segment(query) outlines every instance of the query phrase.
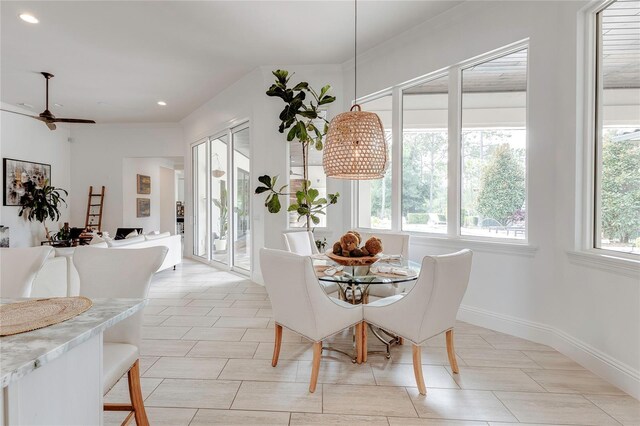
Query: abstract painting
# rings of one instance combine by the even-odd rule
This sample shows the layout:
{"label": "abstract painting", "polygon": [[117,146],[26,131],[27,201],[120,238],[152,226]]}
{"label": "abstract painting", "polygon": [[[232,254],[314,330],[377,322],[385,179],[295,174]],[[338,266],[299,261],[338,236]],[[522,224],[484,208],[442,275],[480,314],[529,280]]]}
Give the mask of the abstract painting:
{"label": "abstract painting", "polygon": [[151,180],[150,176],[148,176],[137,174],[137,194],[151,194]]}
{"label": "abstract painting", "polygon": [[3,163],[4,179],[3,204],[7,206],[20,206],[20,199],[25,192],[24,184],[29,181],[33,182],[36,186],[51,185],[51,165],[26,161],[4,158]]}
{"label": "abstract painting", "polygon": [[143,217],[150,217],[150,199],[146,198],[137,198],[137,207],[136,211],[137,215],[138,218]]}

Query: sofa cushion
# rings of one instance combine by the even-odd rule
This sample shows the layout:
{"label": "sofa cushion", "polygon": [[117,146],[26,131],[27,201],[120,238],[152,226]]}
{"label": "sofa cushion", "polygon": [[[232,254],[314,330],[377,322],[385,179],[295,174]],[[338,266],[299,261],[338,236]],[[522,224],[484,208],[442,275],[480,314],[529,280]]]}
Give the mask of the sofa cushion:
{"label": "sofa cushion", "polygon": [[152,235],[146,235],[145,238],[147,240],[152,240],[164,238],[171,236],[171,233],[169,232],[165,232],[161,233]]}
{"label": "sofa cushion", "polygon": [[108,240],[107,243],[109,247],[120,247],[129,245],[145,241],[145,237],[140,235],[135,237],[121,240]]}

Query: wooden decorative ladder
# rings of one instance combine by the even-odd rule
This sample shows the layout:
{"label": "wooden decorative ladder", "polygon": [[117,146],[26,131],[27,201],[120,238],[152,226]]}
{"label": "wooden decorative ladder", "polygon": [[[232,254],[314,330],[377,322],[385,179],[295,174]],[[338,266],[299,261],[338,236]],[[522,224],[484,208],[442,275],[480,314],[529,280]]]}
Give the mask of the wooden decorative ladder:
{"label": "wooden decorative ladder", "polygon": [[85,225],[85,229],[101,231],[102,218],[105,192],[105,186],[101,186],[101,190],[98,194],[93,192],[93,186],[90,186],[89,191],[87,209]]}

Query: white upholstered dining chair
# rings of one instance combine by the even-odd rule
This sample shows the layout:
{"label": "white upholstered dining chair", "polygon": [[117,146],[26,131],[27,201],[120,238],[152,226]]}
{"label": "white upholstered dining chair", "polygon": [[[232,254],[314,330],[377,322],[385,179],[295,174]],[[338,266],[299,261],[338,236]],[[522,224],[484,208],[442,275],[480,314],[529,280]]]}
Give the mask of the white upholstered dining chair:
{"label": "white upholstered dining chair", "polygon": [[[320,254],[315,243],[315,239],[312,232],[308,231],[288,231],[283,233],[283,237],[286,248],[289,252],[304,256],[310,256],[316,254]],[[318,284],[324,289],[325,293],[333,295],[334,293],[338,291],[338,285],[333,282],[318,281]]]}
{"label": "white upholstered dining chair", "polygon": [[[446,331],[446,342],[448,357],[453,373],[459,373],[454,348],[454,338],[453,331],[458,310],[468,285],[473,253],[466,249],[452,254],[435,256],[426,256],[423,260],[420,274],[414,287],[405,295],[398,295],[378,300],[364,306],[364,316],[365,322],[384,329],[410,341],[413,345],[413,364],[416,381],[420,394],[426,395],[426,389],[422,372],[420,345],[428,339]],[[366,344],[363,344],[363,351],[366,351]]]}
{"label": "white upholstered dining chair", "polygon": [[0,248],[0,264],[1,268],[0,279],[0,297],[7,298],[19,298],[31,296],[32,286],[35,276],[42,267],[46,260],[52,253],[53,248],[47,246],[22,248]]}
{"label": "white upholstered dining chair", "polygon": [[260,264],[265,284],[272,306],[275,325],[275,339],[272,366],[276,368],[281,346],[283,326],[313,342],[313,360],[309,391],[314,393],[317,383],[322,351],[322,341],[331,336],[345,329],[355,326],[358,361],[363,357],[361,351],[363,324],[362,305],[354,305],[328,296],[320,287],[313,268],[311,258],[284,251],[262,248],[260,252]]}
{"label": "white upholstered dining chair", "polygon": [[[409,253],[409,243],[410,235],[405,233],[379,233],[361,232],[363,243],[373,236],[379,238],[382,242],[383,250],[383,254],[392,255],[401,255],[403,258],[408,259]],[[388,297],[408,291],[415,282],[410,281],[396,284],[382,284],[369,286],[369,296],[384,297]]]}
{"label": "white upholstered dining chair", "polygon": [[294,230],[292,231],[283,232],[283,236],[286,249],[290,252],[305,256],[308,256],[319,253],[312,232],[308,231],[300,231]]}
{"label": "white upholstered dining chair", "polygon": [[[148,248],[135,249],[97,248],[80,247],[75,250],[73,261],[80,277],[80,295],[90,298],[146,298],[148,294],[151,278],[163,262],[168,250],[166,247],[157,246]],[[103,408],[107,411],[130,411],[124,423],[125,425],[133,415],[138,426],[149,426],[140,387],[139,359],[142,325],[142,311],[140,311],[105,331],[103,346],[103,394],[107,393],[126,372],[127,372],[130,398],[130,404],[105,404]]]}

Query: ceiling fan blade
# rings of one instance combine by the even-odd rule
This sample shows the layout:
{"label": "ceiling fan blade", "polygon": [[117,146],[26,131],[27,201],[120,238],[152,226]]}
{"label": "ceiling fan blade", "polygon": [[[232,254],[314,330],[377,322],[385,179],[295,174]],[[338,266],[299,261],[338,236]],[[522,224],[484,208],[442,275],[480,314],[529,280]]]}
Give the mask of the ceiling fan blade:
{"label": "ceiling fan blade", "polygon": [[56,130],[56,125],[52,122],[45,122],[45,123],[49,129],[53,131],[54,130]]}
{"label": "ceiling fan blade", "polygon": [[69,118],[55,118],[49,121],[54,122],[71,123],[90,124],[95,124],[94,120],[81,119]]}
{"label": "ceiling fan blade", "polygon": [[37,119],[39,119],[39,117],[34,115],[31,115],[14,111],[4,109],[0,109],[0,111],[3,111],[11,113],[25,116]]}

